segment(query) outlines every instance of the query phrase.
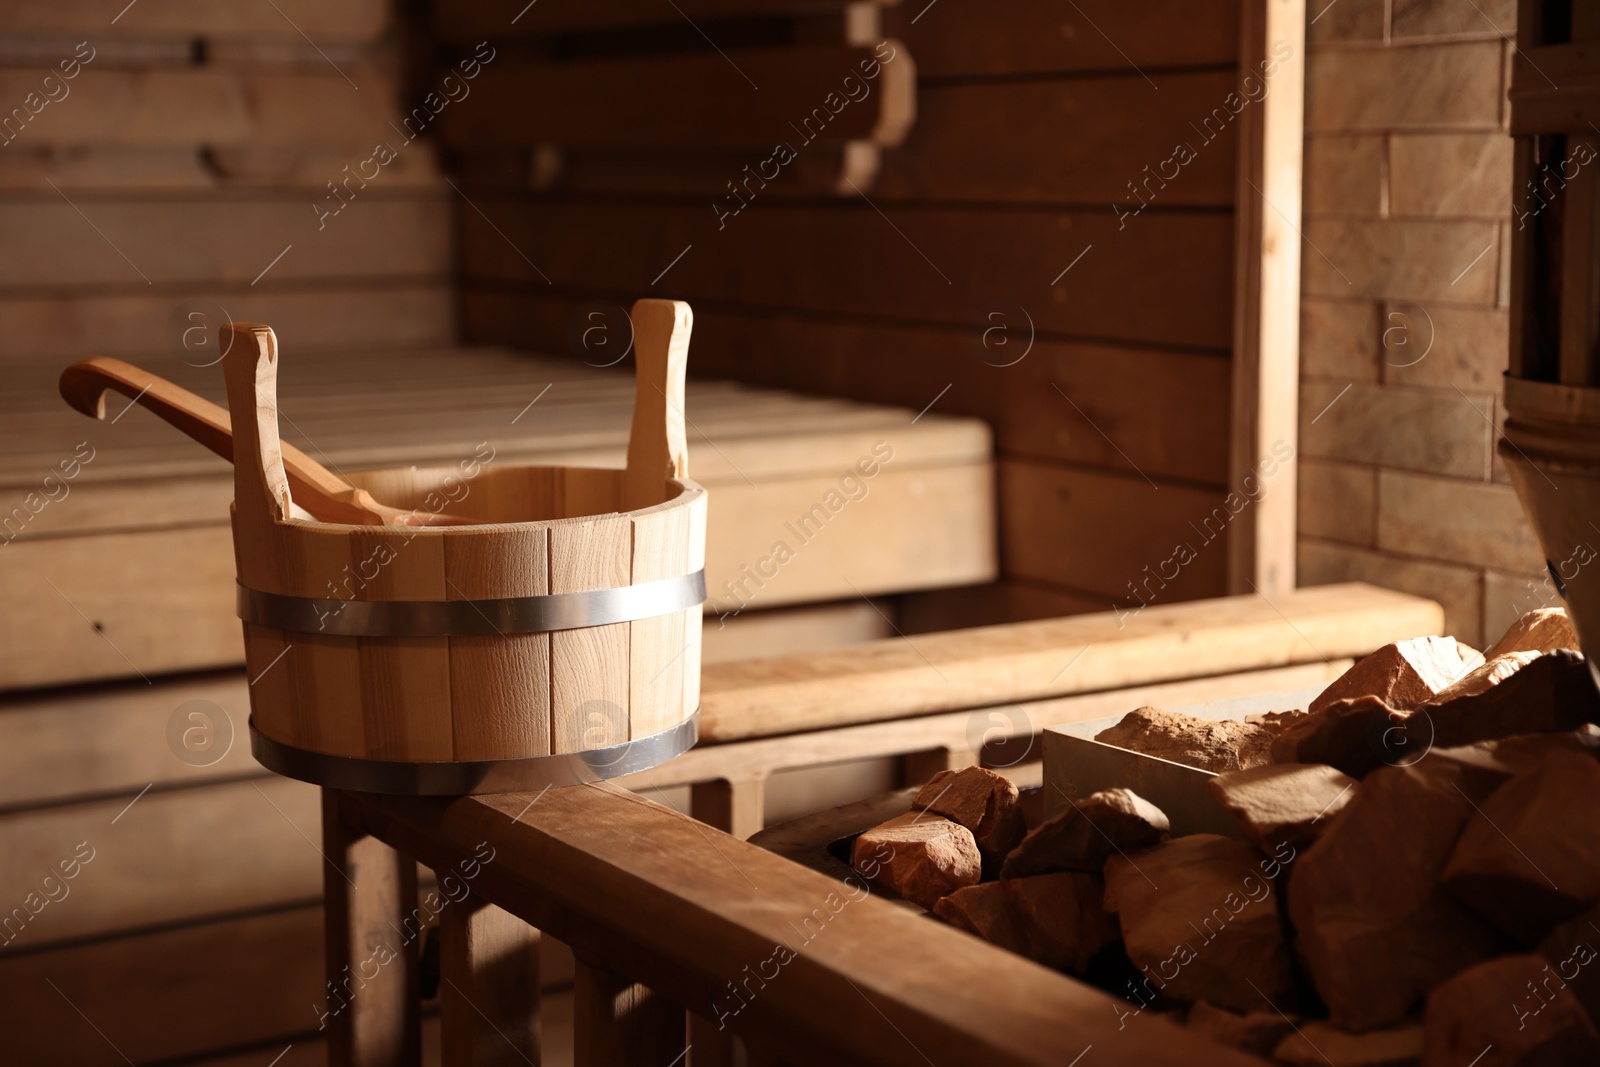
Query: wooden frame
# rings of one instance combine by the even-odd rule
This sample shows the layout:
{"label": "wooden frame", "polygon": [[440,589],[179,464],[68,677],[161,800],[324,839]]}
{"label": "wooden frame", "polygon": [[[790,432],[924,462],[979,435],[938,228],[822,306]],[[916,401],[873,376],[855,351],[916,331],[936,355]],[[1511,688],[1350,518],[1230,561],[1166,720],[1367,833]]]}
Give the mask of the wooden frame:
{"label": "wooden frame", "polygon": [[[1262,71],[1261,63],[1277,63],[1283,46],[1293,50],[1292,57],[1279,63],[1264,96],[1241,112],[1236,206],[1235,311],[1230,490],[1246,489],[1261,464],[1284,445],[1297,453],[1299,416],[1299,332],[1303,127],[1305,64],[1305,0],[1246,0],[1241,21],[1241,71]],[[1228,588],[1231,593],[1258,591],[1269,597],[1290,591],[1296,586],[1297,470],[1294,462],[1283,463],[1267,492],[1230,529]]]}
{"label": "wooden frame", "polygon": [[[1257,1062],[1242,1053],[1214,1046],[1151,1014],[1123,1023],[1110,996],[880,899],[856,894],[836,881],[607,783],[537,793],[445,799],[334,795],[329,807],[344,814],[340,834],[441,869],[475,869],[465,901],[484,901],[569,942],[578,958],[574,1036],[578,1067],[673,1062],[688,1048],[684,1012],[725,1025],[771,1063],[923,1065],[931,1048],[947,1063],[1066,1065],[1092,1047],[1108,1062],[1148,1065],[1213,1064],[1223,1067]],[[414,1016],[392,1005],[407,976],[383,970],[331,1020],[335,1065],[418,1064],[419,1029]],[[360,887],[330,898],[330,930],[345,929],[347,912],[404,918],[410,903],[369,873]],[[527,1005],[484,999],[475,1006],[496,1029],[526,1027]],[[459,1012],[441,1019],[446,1067],[467,1065],[456,1028],[474,1024]],[[470,962],[446,952],[440,977],[446,988],[477,988]],[[352,961],[344,937],[330,942],[329,977],[341,978]],[[374,1059],[367,1047],[401,1051]],[[327,874],[330,886],[346,874],[342,867]]]}

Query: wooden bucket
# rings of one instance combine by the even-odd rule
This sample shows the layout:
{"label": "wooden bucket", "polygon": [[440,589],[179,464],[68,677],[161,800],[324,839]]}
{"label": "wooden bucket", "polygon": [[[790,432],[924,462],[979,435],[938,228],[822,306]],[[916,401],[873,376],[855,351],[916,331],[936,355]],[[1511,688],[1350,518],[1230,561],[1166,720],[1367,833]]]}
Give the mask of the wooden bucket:
{"label": "wooden bucket", "polygon": [[626,470],[514,466],[497,462],[492,439],[475,446],[453,468],[376,470],[349,479],[387,504],[414,509],[417,523],[445,511],[474,525],[353,526],[294,518],[276,427],[276,337],[264,326],[232,323],[222,337],[235,444],[234,541],[250,690],[252,752],[270,770],[321,785],[382,793],[453,794],[523,790],[617,776],[659,764],[693,746],[697,733],[706,495],[686,474],[682,395],[691,312],[683,302],[641,301],[634,307],[637,389]]}

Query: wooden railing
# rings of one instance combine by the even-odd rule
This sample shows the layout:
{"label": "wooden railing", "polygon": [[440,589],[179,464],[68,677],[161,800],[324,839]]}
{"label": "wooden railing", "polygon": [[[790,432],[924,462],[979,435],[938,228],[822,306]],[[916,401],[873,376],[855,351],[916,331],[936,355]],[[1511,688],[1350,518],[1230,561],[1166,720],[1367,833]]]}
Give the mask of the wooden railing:
{"label": "wooden railing", "polygon": [[[457,798],[405,798],[324,791],[330,1062],[341,1067],[388,1067],[420,1062],[420,929],[438,920],[440,1012],[444,1067],[540,1063],[538,941],[545,931],[575,952],[574,1043],[577,1065],[706,1066],[730,1063],[732,1034],[744,1041],[751,1064],[1104,1064],[1246,1064],[1255,1060],[1211,1046],[1149,1013],[1135,1015],[1102,992],[745,842],[610,782],[529,793]],[[654,772],[656,781],[703,781],[710,773],[759,776],[781,767],[936,746],[950,763],[971,759],[964,718],[1007,698],[1035,711],[1018,721],[1032,726],[1124,708],[1156,691],[1197,694],[1283,680],[1313,647],[1320,667],[1333,672],[1372,645],[1438,628],[1440,609],[1430,602],[1357,585],[1295,594],[1269,605],[1272,623],[1244,598],[1153,611],[1120,640],[1096,619],[1061,620],[918,639],[920,669],[943,672],[949,683],[917,693],[909,654],[885,642],[813,659],[770,662],[779,687],[708,677],[707,702],[719,691],[722,714],[756,692],[776,727],[810,732],[713,744]],[[1069,682],[1032,669],[1078,653],[1064,637],[1100,627],[1106,661]],[[846,676],[856,699],[828,706],[817,697]],[[418,897],[416,861],[437,871],[438,887]],[[855,722],[870,704],[886,716],[921,716],[876,723]],[[1224,674],[1200,678],[1196,655]]]}
{"label": "wooden railing", "polygon": [[1092,1047],[1096,1061],[1154,1065],[1247,1064],[1251,1059],[1210,1047],[1151,1014],[1122,1022],[1110,996],[720,832],[613,785],[598,784],[522,794],[439,800],[327,794],[329,974],[377,975],[351,991],[329,1024],[334,1036],[332,1064],[378,1067],[418,1062],[419,1034],[415,941],[396,945],[416,923],[414,857],[466,891],[440,908],[441,1024],[445,1066],[538,1063],[537,928],[570,944],[575,955],[574,1040],[577,1065],[669,1066],[697,1058],[687,1035],[686,1012],[740,1035],[755,1062],[796,1064],[1021,1064],[1066,1067]]}

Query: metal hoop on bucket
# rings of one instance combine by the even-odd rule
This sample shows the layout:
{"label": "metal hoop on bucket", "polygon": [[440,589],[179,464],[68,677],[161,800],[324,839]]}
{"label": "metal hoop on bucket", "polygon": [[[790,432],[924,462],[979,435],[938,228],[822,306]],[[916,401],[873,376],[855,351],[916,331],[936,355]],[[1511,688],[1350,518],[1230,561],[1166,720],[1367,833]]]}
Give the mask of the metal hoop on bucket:
{"label": "metal hoop on bucket", "polygon": [[287,596],[238,586],[237,615],[245,622],[281,630],[342,636],[402,637],[485,636],[557,631],[613,624],[665,615],[697,606],[706,600],[704,569],[691,574],[625,586],[561,594],[505,598],[445,601],[373,601]]}
{"label": "metal hoop on bucket", "polygon": [[614,745],[568,753],[521,758],[473,761],[417,762],[336,756],[315,752],[275,741],[258,732],[252,717],[250,728],[252,754],[264,767],[278,774],[330,788],[400,795],[457,795],[524,791],[594,782],[647,770],[687,751],[698,741],[698,707],[686,720],[660,732]]}

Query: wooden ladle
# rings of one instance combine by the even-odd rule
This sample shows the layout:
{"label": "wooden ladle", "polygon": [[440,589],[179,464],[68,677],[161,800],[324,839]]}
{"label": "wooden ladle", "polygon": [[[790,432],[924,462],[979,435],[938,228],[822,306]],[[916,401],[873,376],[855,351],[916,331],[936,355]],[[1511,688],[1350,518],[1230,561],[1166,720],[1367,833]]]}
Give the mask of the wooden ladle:
{"label": "wooden ladle", "polygon": [[[113,390],[128,396],[222,458],[233,462],[232,425],[228,411],[184,388],[123,361],[103,356],[80,360],[64,370],[58,383],[62,397],[75,409],[98,420],[106,417],[105,394]],[[319,521],[358,525],[468,525],[474,521],[446,513],[405,510],[378,502],[368,491],[355,487],[294,446],[284,442],[281,447],[283,465],[293,500]]]}

